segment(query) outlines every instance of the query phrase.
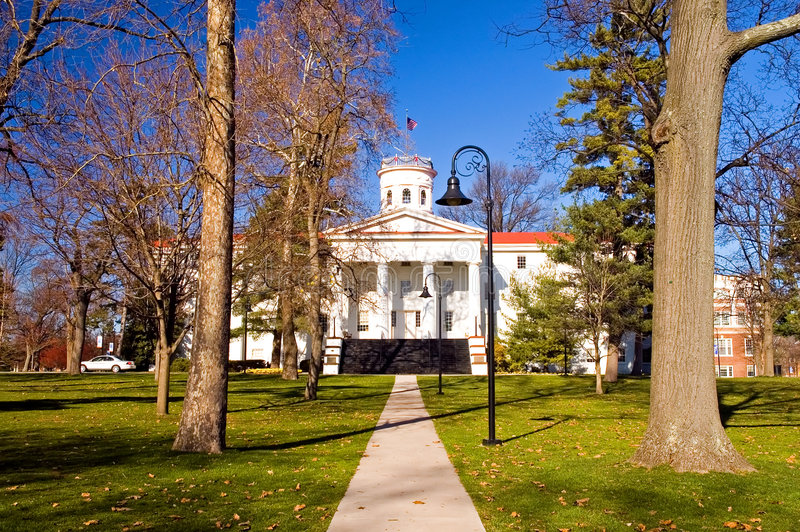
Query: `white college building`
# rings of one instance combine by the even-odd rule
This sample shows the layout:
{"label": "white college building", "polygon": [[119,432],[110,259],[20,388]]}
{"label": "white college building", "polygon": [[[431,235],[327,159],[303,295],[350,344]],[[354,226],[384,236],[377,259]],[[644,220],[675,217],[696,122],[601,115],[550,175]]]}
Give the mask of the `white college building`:
{"label": "white college building", "polygon": [[[326,231],[325,235],[339,264],[332,280],[334,296],[327,304],[324,373],[381,372],[432,372],[437,360],[431,349],[437,350],[438,330],[441,325],[443,359],[448,351],[460,352],[461,362],[451,361],[445,372],[486,374],[485,342],[487,302],[486,231],[436,215],[433,211],[433,183],[437,173],[430,159],[417,156],[397,156],[384,159],[378,172],[381,202],[380,212],[370,218]],[[504,298],[511,276],[529,276],[543,268],[551,267],[543,250],[545,246],[556,243],[547,232],[493,233],[497,335],[502,335],[511,311]],[[269,361],[272,349],[272,336],[268,334],[247,340],[247,359],[262,358]],[[593,373],[595,364],[586,361],[587,356],[575,355],[571,365],[571,371]],[[241,339],[231,342],[231,360],[242,359]],[[620,373],[629,372],[633,357],[631,345],[626,361],[620,361]],[[298,344],[305,357],[309,356],[304,335],[298,332]],[[420,297],[426,284],[432,297]],[[241,317],[234,316],[232,327],[240,326]],[[437,310],[441,296],[441,315]],[[353,365],[358,357],[361,365]]]}

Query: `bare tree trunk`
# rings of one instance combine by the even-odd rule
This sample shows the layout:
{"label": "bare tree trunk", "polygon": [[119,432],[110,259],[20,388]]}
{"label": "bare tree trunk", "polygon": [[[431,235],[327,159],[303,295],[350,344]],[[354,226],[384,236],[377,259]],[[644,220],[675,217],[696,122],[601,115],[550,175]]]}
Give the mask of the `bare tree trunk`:
{"label": "bare tree trunk", "polygon": [[593,338],[594,354],[596,382],[596,394],[602,395],[604,392],[602,384],[601,365],[600,342],[599,337],[595,334]]}
{"label": "bare tree trunk", "polygon": [[156,370],[158,387],[157,388],[157,415],[167,415],[169,412],[169,394],[170,372],[170,342],[168,336],[168,321],[163,308],[163,300],[159,300],[156,304],[159,305],[158,316],[157,316],[159,335],[156,352],[157,352],[157,366]]}
{"label": "bare tree trunk", "polygon": [[26,372],[32,369],[32,351],[31,347],[27,341],[25,346],[26,356],[23,365],[22,372]]}
{"label": "bare tree trunk", "polygon": [[71,375],[79,374],[85,340],[86,326],[86,319],[91,296],[91,292],[82,288],[78,288],[75,292],[75,299],[70,310],[71,314],[71,319],[67,320],[68,332],[67,359],[67,370]]}
{"label": "bare tree trunk", "polygon": [[295,336],[294,317],[294,308],[293,299],[291,294],[286,294],[281,298],[282,342],[283,359],[282,374],[282,378],[288,380],[296,380],[298,377],[298,369],[297,365],[298,353],[298,348]]}
{"label": "bare tree trunk", "polygon": [[309,372],[306,384],[305,395],[305,400],[316,400],[319,378],[322,362],[322,354],[323,332],[320,325],[321,303],[321,291],[322,267],[319,252],[319,236],[315,214],[311,212],[308,216],[309,248],[311,275],[310,297],[308,318],[310,329],[311,351],[311,359],[309,365]]}
{"label": "bare tree trunk", "polygon": [[115,354],[118,358],[122,358],[122,345],[124,341],[125,337],[125,331],[127,319],[127,298],[124,298],[123,306],[120,321],[121,322],[120,329],[120,333],[118,343],[115,350]]}
{"label": "bare tree trunk", "polygon": [[762,330],[760,350],[760,356],[762,368],[760,375],[767,376],[775,376],[774,365],[774,351],[773,324],[774,320],[773,315],[773,303],[768,299],[762,303]]}
{"label": "bare tree trunk", "polygon": [[184,405],[173,450],[194,452],[219,453],[225,448],[228,374],[227,369],[230,329],[235,154],[234,121],[235,77],[235,0],[209,0],[207,24],[207,99],[205,108],[207,115],[204,161],[206,173],[203,177],[203,209],[201,231],[198,292],[194,343]]}
{"label": "bare tree trunk", "polygon": [[[272,368],[279,368],[280,364],[282,344],[282,328],[273,329],[273,338],[271,359],[270,366]],[[279,304],[280,306],[280,299]]]}
{"label": "bare tree trunk", "polygon": [[611,383],[617,382],[618,378],[618,365],[621,339],[621,335],[618,333],[610,333],[608,339],[608,351],[605,375],[603,381]]}
{"label": "bare tree trunk", "polygon": [[632,460],[635,464],[651,467],[666,463],[679,471],[749,471],[754,469],[733,447],[721,424],[713,365],[713,340],[714,210],[716,161],[723,92],[730,61],[721,43],[727,33],[726,9],[723,2],[678,0],[673,4],[671,45],[666,95],[663,109],[652,130],[653,139],[659,146],[656,156],[656,220],[655,229],[653,346],[651,398],[648,429]]}

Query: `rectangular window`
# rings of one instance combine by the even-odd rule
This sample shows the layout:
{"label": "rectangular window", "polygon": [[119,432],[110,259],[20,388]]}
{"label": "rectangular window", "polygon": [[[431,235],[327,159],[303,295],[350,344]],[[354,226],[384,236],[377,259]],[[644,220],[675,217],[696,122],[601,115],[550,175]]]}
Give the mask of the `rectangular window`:
{"label": "rectangular window", "polygon": [[624,349],[621,349],[619,350],[618,361],[623,362],[626,360],[626,355]]}
{"label": "rectangular window", "polygon": [[718,366],[717,364],[716,369],[717,377],[728,378],[733,377],[733,365],[726,365]]}
{"label": "rectangular window", "polygon": [[401,267],[409,267],[411,266],[411,262],[409,261],[402,261],[401,263]]}
{"label": "rectangular window", "polygon": [[327,335],[329,323],[328,322],[328,316],[324,314],[320,314],[319,317],[319,322],[321,330],[324,335]]}
{"label": "rectangular window", "polygon": [[714,343],[715,355],[723,357],[733,356],[732,349],[732,339],[728,338],[715,338]]}
{"label": "rectangular window", "polygon": [[745,356],[751,357],[754,356],[754,346],[753,339],[751,338],[745,338],[744,340],[744,344]]}
{"label": "rectangular window", "polygon": [[526,269],[526,256],[517,256],[517,269]]}
{"label": "rectangular window", "polygon": [[396,320],[397,316],[396,311],[391,311],[391,325],[392,327],[396,327]]}
{"label": "rectangular window", "polygon": [[358,317],[358,324],[357,329],[359,332],[363,332],[368,331],[369,325],[369,315],[368,311],[360,310]]}
{"label": "rectangular window", "polygon": [[408,297],[411,292],[411,282],[410,280],[408,281],[400,281],[400,292],[401,298],[403,298]]}
{"label": "rectangular window", "polygon": [[445,320],[444,324],[445,326],[445,330],[449,332],[453,330],[453,312],[451,311],[446,311],[445,314],[444,318]]}
{"label": "rectangular window", "polygon": [[747,365],[747,376],[750,377],[755,377],[755,366],[753,365]]}
{"label": "rectangular window", "polygon": [[740,311],[737,315],[737,319],[738,325],[743,326],[749,326],[749,321],[747,312]]}
{"label": "rectangular window", "polygon": [[714,312],[714,326],[725,326],[730,325],[730,313],[726,312]]}
{"label": "rectangular window", "polygon": [[421,311],[416,311],[415,314],[415,327],[419,328],[421,325]]}

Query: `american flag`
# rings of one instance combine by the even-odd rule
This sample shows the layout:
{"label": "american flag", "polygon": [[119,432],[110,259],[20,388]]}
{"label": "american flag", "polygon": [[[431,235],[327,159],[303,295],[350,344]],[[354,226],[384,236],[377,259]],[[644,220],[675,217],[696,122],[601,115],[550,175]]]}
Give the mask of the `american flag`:
{"label": "american flag", "polygon": [[407,117],[407,130],[411,131],[415,129],[417,127],[418,123],[414,120],[409,117]]}

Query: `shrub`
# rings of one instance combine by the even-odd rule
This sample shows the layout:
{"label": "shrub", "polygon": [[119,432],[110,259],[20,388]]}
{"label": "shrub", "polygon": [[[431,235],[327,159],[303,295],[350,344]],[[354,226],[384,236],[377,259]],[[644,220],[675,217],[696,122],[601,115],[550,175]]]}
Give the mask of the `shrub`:
{"label": "shrub", "polygon": [[268,366],[265,360],[259,359],[252,359],[254,360],[236,361],[228,361],[228,370],[231,372],[242,372],[246,370],[255,369],[260,369],[267,368]]}
{"label": "shrub", "polygon": [[189,369],[190,363],[189,359],[185,358],[178,358],[173,360],[170,367],[171,371],[176,372],[187,372]]}

